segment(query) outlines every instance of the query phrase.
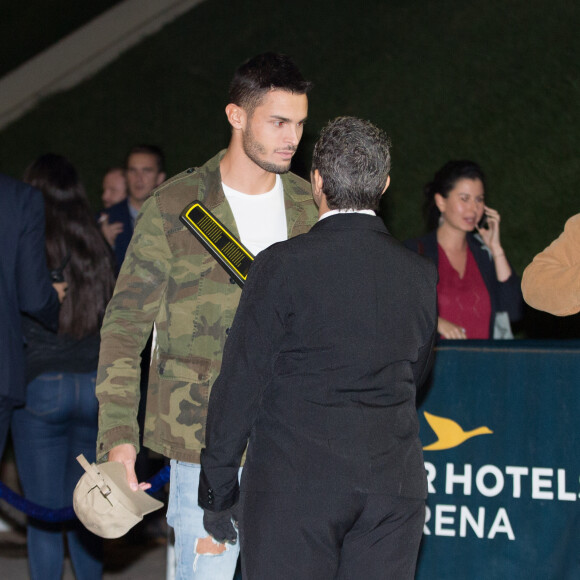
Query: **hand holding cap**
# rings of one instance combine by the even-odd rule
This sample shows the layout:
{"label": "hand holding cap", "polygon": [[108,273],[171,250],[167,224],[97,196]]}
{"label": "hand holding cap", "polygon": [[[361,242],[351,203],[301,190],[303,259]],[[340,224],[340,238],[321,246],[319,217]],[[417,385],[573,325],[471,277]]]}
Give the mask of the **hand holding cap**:
{"label": "hand holding cap", "polygon": [[108,462],[97,465],[94,463],[90,464],[82,454],[76,458],[87,472],[79,480],[73,494],[73,508],[78,518],[88,530],[103,538],[117,538],[122,536],[143,519],[144,515],[152,512],[162,507],[163,503],[153,498],[143,490],[132,491],[128,484],[124,465],[117,462]]}

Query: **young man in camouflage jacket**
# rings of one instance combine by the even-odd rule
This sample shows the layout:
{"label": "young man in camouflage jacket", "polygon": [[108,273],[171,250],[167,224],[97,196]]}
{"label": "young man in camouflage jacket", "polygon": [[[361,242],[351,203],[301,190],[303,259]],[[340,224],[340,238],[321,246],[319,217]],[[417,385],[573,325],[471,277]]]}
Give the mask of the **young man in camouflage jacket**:
{"label": "young man in camouflage jacket", "polygon": [[308,231],[318,217],[308,183],[287,171],[300,140],[307,113],[307,93],[311,87],[288,56],[268,53],[256,57],[239,67],[232,81],[226,115],[233,129],[229,146],[201,167],[186,170],[158,187],[143,207],[103,324],[97,387],[99,413],[98,459],[123,462],[132,489],[148,487],[138,483],[133,469],[140,438],[136,418],[139,395],[139,357],[153,326],[155,334],[147,396],[144,445],[172,459],[168,519],[176,534],[177,578],[232,579],[236,565],[238,544],[217,544],[203,528],[203,510],[197,506],[200,451],[203,446],[208,399],[211,388],[220,371],[223,347],[242,291],[178,219],[184,207],[198,199],[235,235],[255,253],[273,243]]}

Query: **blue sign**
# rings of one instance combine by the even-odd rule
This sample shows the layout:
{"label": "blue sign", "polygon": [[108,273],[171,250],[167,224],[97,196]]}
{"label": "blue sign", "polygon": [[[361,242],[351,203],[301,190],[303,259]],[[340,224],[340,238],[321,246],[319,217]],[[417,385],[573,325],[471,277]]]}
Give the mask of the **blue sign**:
{"label": "blue sign", "polygon": [[418,410],[429,486],[427,514],[416,579],[421,580],[535,579],[548,580],[580,579],[580,341],[444,341],[438,348],[431,384]]}

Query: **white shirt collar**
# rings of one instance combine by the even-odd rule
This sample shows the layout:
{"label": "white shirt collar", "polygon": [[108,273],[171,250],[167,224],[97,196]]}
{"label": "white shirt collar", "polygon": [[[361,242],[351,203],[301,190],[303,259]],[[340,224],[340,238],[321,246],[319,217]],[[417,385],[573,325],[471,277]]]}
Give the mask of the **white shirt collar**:
{"label": "white shirt collar", "polygon": [[320,216],[318,221],[334,215],[341,214],[348,214],[353,213],[364,214],[374,216],[376,216],[376,212],[372,210],[367,209],[363,210],[345,209],[334,209],[336,210],[331,210],[327,212]]}

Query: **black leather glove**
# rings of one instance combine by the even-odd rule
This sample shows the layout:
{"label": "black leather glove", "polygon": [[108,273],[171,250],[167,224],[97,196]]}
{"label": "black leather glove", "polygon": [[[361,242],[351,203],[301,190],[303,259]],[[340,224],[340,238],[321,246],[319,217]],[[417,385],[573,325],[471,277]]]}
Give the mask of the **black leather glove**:
{"label": "black leather glove", "polygon": [[228,542],[234,544],[237,542],[237,518],[235,514],[236,505],[231,508],[223,511],[215,512],[204,509],[203,525],[205,529],[217,542],[222,543]]}

